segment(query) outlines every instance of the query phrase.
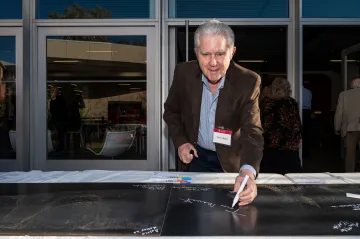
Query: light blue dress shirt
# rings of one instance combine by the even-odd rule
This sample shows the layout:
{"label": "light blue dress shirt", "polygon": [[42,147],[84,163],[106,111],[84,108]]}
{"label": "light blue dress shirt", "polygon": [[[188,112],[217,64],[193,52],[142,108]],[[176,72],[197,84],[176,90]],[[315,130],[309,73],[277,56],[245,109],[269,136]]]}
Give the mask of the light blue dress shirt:
{"label": "light blue dress shirt", "polygon": [[[202,75],[203,88],[201,105],[200,120],[199,129],[198,140],[197,144],[201,147],[208,150],[216,151],[215,143],[213,143],[213,138],[215,123],[216,108],[220,91],[224,86],[225,78],[224,76],[219,83],[217,91],[213,95],[208,82],[205,76]],[[240,169],[240,171],[244,169],[248,169],[252,171],[256,178],[256,170],[250,165],[243,165]]]}

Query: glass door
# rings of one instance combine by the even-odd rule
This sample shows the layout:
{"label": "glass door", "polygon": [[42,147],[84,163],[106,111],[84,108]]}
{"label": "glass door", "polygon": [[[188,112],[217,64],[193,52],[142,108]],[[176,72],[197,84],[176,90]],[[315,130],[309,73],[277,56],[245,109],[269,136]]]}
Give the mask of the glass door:
{"label": "glass door", "polygon": [[23,145],[27,142],[26,137],[23,137],[23,124],[26,119],[22,115],[22,107],[23,109],[22,99],[22,28],[0,27],[0,171],[24,170],[24,160],[28,160],[28,157],[23,157]]}
{"label": "glass door", "polygon": [[[290,73],[288,62],[288,29],[286,25],[272,25],[230,25],[235,34],[235,46],[237,46],[237,50],[233,58],[234,62],[259,74],[262,79],[262,87],[270,85],[273,79],[277,77],[290,78],[290,84],[295,85],[291,81],[292,77],[287,77]],[[169,28],[169,64],[168,68],[169,86],[171,85],[174,70],[176,65],[183,62],[196,60],[196,55],[194,49],[194,38],[195,32],[198,26],[196,22],[191,22],[185,19],[183,25]],[[179,163],[177,151],[169,139],[169,162],[170,168],[178,169]],[[264,42],[258,39],[268,39],[271,35],[273,40]]]}
{"label": "glass door", "polygon": [[343,84],[344,90],[350,89],[352,80],[356,78],[360,77],[360,43],[357,44],[343,50],[342,51],[342,74]]}
{"label": "glass door", "polygon": [[150,27],[143,28],[129,27],[58,27],[54,28],[40,28],[38,34],[38,85],[36,122],[39,134],[37,148],[40,170],[76,170],[95,169],[118,170],[159,170],[160,160],[159,152],[160,144],[159,123],[153,115],[158,115],[160,108],[160,103],[156,104],[155,89],[161,85],[156,70],[157,63],[155,37],[155,31]]}

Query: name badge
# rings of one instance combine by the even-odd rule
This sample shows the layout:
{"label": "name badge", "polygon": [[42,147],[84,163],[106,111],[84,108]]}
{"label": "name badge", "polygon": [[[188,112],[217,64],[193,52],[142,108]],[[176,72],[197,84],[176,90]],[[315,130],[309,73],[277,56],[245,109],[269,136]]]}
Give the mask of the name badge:
{"label": "name badge", "polygon": [[213,142],[216,143],[228,146],[231,146],[231,138],[232,132],[231,130],[216,128],[214,128]]}

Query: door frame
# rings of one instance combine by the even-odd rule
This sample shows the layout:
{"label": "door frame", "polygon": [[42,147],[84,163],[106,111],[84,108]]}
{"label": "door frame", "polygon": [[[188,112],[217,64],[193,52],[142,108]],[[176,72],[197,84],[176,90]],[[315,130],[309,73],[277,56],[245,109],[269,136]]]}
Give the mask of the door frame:
{"label": "door frame", "polygon": [[[296,38],[294,34],[294,27],[290,19],[282,19],[278,21],[273,20],[265,21],[264,19],[256,20],[244,21],[228,19],[219,20],[233,28],[234,27],[259,27],[263,26],[276,27],[285,27],[287,31],[286,37],[287,43],[286,50],[287,66],[286,70],[287,74],[287,78],[293,88],[291,96],[299,101],[297,93],[299,85],[296,76],[296,66],[297,62],[295,58],[295,53],[296,47],[293,43]],[[189,34],[188,33],[189,27],[197,27],[208,19],[172,19],[167,21],[166,26],[168,36],[167,49],[168,54],[167,59],[166,72],[164,72],[164,79],[168,78],[166,85],[166,89],[164,89],[163,100],[165,101],[167,95],[173,79],[173,73],[176,65],[177,59],[176,41],[177,41],[176,29],[179,27],[186,27],[186,48],[188,49]],[[163,153],[169,160],[169,168],[173,170],[177,170],[177,152],[168,134],[166,134],[167,139],[163,145]],[[167,132],[166,128],[166,124],[164,124],[164,131]],[[300,159],[302,164],[301,149],[300,151]]]}
{"label": "door frame", "polygon": [[24,110],[23,91],[24,91],[23,86],[23,32],[21,27],[0,27],[0,37],[8,36],[11,37],[15,37],[15,52],[16,74],[15,85],[16,83],[16,136],[16,159],[0,159],[0,171],[23,171],[25,168],[26,160],[29,160],[26,150],[26,145],[24,145],[28,143],[27,137],[25,134],[25,125],[28,125],[28,120],[23,114]]}
{"label": "door frame", "polygon": [[356,52],[360,51],[360,43],[357,44],[342,50],[341,55],[341,64],[342,74],[343,86],[344,90],[347,90],[349,85],[348,80],[348,69],[347,65],[348,61],[348,55]]}
{"label": "door frame", "polygon": [[[33,92],[36,96],[36,101],[34,113],[35,131],[43,137],[32,136],[37,140],[35,144],[35,156],[34,158],[39,169],[44,171],[57,170],[89,170],[93,169],[102,170],[159,170],[160,166],[160,153],[159,149],[160,141],[160,125],[157,118],[161,109],[156,99],[157,87],[160,87],[160,82],[159,71],[156,67],[160,64],[156,55],[157,44],[156,43],[156,28],[151,26],[143,27],[97,27],[93,26],[73,27],[39,27],[37,37],[38,50],[37,59],[37,70],[38,76],[35,88],[37,92]],[[79,160],[75,159],[53,160],[47,160],[47,152],[46,135],[47,126],[46,121],[47,115],[46,108],[47,86],[46,51],[47,36],[83,36],[97,36],[101,35],[106,36],[146,36],[147,62],[147,137],[147,156],[146,160],[109,160],[105,159],[95,160]]]}

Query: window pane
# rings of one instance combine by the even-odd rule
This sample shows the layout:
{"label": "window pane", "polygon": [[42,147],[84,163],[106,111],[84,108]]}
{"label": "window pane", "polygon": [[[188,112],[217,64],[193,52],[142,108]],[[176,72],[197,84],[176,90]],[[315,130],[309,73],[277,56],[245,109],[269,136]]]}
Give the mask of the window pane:
{"label": "window pane", "polygon": [[81,0],[77,1],[71,0],[37,0],[37,18],[40,19],[102,19],[125,18],[154,18],[155,14],[155,0],[126,0],[122,1],[116,0],[104,0],[100,1],[88,0]]}
{"label": "window pane", "polygon": [[360,0],[302,0],[302,13],[304,18],[360,18]]}
{"label": "window pane", "polygon": [[48,159],[123,159],[146,160],[146,115],[147,111],[146,76],[146,36],[140,36],[72,36],[70,37],[52,37],[47,39],[47,79],[48,101]]}
{"label": "window pane", "polygon": [[15,37],[4,36],[0,36],[0,136],[0,159],[16,159],[16,87],[15,83],[16,71],[16,60]]}
{"label": "window pane", "polygon": [[10,1],[6,1],[5,3],[2,3],[2,7],[0,7],[0,19],[21,19],[22,17],[22,0],[14,0]]}
{"label": "window pane", "polygon": [[169,17],[172,18],[288,18],[288,0],[226,0],[222,1],[214,0],[199,0],[195,1],[191,0],[169,0]]}
{"label": "window pane", "polygon": [[[234,31],[235,39],[236,52],[233,59],[236,63],[261,75],[262,87],[269,86],[275,77],[287,78],[287,30],[286,26],[270,26],[266,27],[258,26],[253,26],[249,27],[243,26],[231,26],[232,30]],[[179,27],[177,30],[176,52],[177,58],[177,63],[186,62],[186,31],[185,27]],[[196,28],[194,27],[189,27],[189,46],[188,52],[189,60],[197,60],[194,51],[194,35]],[[264,94],[262,90],[260,98],[262,99]]]}
{"label": "window pane", "polygon": [[[351,81],[355,78],[360,77],[360,49],[348,55],[347,70],[348,74],[346,79],[342,78],[341,55],[342,50],[360,44],[360,26],[306,26],[303,30],[303,82],[304,88],[308,89],[312,94],[311,102],[307,92],[309,91],[303,89],[303,115],[304,127],[303,150],[303,163],[305,172],[344,172],[345,167],[346,149],[346,138],[336,134],[334,124],[334,118],[340,92],[344,90],[345,82],[349,89]],[[359,148],[357,148],[357,163],[360,159]],[[344,102],[345,106],[351,107],[354,103]],[[346,121],[342,121],[344,126],[347,125]]]}

